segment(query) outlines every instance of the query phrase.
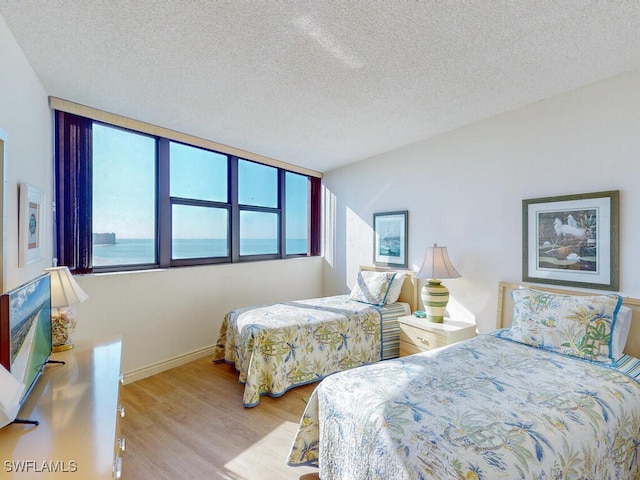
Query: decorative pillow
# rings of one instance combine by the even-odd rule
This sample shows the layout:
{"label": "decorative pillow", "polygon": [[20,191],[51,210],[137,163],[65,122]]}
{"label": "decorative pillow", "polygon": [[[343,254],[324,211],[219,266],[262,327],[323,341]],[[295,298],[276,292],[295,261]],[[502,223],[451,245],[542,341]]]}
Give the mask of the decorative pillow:
{"label": "decorative pillow", "polygon": [[628,307],[622,305],[617,315],[614,325],[612,340],[612,356],[614,360],[621,358],[629,335],[632,317],[632,310]]}
{"label": "decorative pillow", "polygon": [[384,272],[362,271],[358,273],[356,284],[349,295],[349,299],[378,306],[382,306],[385,304],[391,283],[396,274],[395,272]]}
{"label": "decorative pillow", "polygon": [[398,300],[405,278],[406,274],[403,272],[397,272],[391,284],[386,300],[386,304],[394,303]]}
{"label": "decorative pillow", "polygon": [[549,293],[526,288],[512,290],[514,309],[512,326],[501,335],[512,340],[560,353],[598,362],[615,363],[612,353],[612,334],[615,324],[616,315],[623,299],[617,294],[586,296],[578,295],[574,296]]}

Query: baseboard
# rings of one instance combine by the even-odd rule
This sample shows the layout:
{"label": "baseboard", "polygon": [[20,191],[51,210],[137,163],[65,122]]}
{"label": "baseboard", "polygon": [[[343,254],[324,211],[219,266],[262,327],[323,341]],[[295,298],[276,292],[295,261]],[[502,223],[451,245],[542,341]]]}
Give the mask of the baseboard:
{"label": "baseboard", "polygon": [[185,364],[209,355],[213,355],[214,346],[209,346],[198,350],[185,354],[128,372],[123,374],[123,383],[128,384],[142,379]]}

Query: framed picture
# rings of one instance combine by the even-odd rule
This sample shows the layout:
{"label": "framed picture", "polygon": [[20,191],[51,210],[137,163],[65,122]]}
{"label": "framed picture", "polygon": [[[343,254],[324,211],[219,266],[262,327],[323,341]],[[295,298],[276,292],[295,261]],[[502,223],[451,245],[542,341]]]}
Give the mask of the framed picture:
{"label": "framed picture", "polygon": [[21,183],[19,187],[19,196],[20,200],[19,213],[19,266],[23,267],[29,264],[42,260],[44,256],[44,206],[45,196],[40,190],[26,183]]}
{"label": "framed picture", "polygon": [[619,190],[602,192],[523,200],[523,281],[609,290],[618,290],[619,282],[618,234],[619,214]]}
{"label": "framed picture", "polygon": [[408,211],[397,211],[395,212],[374,213],[373,219],[374,229],[374,263],[381,266],[404,267],[408,266],[407,252],[408,238],[407,240],[408,216]]}

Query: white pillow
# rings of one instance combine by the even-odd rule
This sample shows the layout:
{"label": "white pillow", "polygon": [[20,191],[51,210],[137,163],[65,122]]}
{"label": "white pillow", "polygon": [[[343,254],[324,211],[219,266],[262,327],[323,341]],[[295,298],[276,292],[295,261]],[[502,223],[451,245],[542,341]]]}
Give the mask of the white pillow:
{"label": "white pillow", "polygon": [[392,282],[387,295],[386,304],[394,303],[398,300],[405,278],[406,274],[403,272],[397,272]]}
{"label": "white pillow", "polygon": [[362,271],[358,273],[356,284],[349,295],[349,300],[353,300],[378,306],[384,306],[391,282],[395,276],[395,272],[384,272]]}
{"label": "white pillow", "polygon": [[622,357],[624,348],[626,344],[630,329],[632,316],[632,310],[628,307],[622,305],[618,312],[612,335],[612,358],[616,360]]}

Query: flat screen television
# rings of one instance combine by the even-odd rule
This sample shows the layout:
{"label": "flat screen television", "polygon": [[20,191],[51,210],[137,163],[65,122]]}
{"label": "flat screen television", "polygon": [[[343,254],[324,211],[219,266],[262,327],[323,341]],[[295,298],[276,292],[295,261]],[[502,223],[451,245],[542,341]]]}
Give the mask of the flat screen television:
{"label": "flat screen television", "polygon": [[26,386],[20,402],[20,406],[24,403],[40,375],[52,352],[51,321],[51,299],[49,274],[47,273],[5,293],[0,296],[0,362],[11,374],[15,378]]}

